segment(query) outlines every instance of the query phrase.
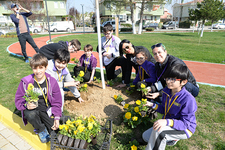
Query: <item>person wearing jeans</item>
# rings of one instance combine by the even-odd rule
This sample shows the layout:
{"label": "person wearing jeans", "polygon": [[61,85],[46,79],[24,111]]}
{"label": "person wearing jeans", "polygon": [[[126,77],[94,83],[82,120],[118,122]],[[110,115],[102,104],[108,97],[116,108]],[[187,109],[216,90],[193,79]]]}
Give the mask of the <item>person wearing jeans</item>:
{"label": "person wearing jeans", "polygon": [[[38,52],[39,54],[39,49],[33,39],[30,34],[29,25],[28,27],[27,16],[28,18],[31,14],[32,16],[32,12],[24,8],[19,4],[12,4],[11,6],[11,10],[15,13],[10,15],[11,19],[14,23],[16,27],[17,36],[21,46],[23,56],[24,56],[26,64],[27,63],[29,63],[28,57],[26,53],[26,41],[33,47],[37,54]],[[26,11],[24,12],[20,12],[21,10]]]}

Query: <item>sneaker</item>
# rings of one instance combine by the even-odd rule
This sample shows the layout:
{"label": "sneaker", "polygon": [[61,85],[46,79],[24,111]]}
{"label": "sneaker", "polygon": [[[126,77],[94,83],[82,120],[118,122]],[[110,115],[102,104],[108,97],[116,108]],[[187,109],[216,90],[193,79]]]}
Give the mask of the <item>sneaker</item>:
{"label": "sneaker", "polygon": [[117,76],[122,72],[122,68],[118,68],[120,69],[115,70],[115,75]]}
{"label": "sneaker", "polygon": [[25,59],[25,63],[29,63],[29,60],[27,59]]}
{"label": "sneaker", "polygon": [[50,136],[46,128],[42,131],[43,132],[38,133],[40,139],[42,143],[46,143],[50,141]]}
{"label": "sneaker", "polygon": [[166,142],[166,145],[170,146],[174,146],[179,140],[170,140]]}

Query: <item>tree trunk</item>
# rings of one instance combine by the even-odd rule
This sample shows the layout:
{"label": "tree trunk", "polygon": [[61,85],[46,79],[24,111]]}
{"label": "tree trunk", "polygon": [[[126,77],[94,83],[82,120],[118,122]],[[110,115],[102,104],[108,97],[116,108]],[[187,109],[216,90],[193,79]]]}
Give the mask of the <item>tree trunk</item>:
{"label": "tree trunk", "polygon": [[139,34],[143,33],[142,32],[143,16],[144,7],[145,1],[146,0],[142,0],[142,2],[140,14],[140,20],[138,33]]}
{"label": "tree trunk", "polygon": [[213,22],[212,20],[211,31],[212,33],[213,31]]}
{"label": "tree trunk", "polygon": [[204,28],[204,24],[203,22],[202,27],[201,33],[200,37],[203,37]]}
{"label": "tree trunk", "polygon": [[130,6],[131,14],[131,18],[132,24],[133,34],[136,34],[136,31],[134,17],[134,9],[133,0],[130,0]]}

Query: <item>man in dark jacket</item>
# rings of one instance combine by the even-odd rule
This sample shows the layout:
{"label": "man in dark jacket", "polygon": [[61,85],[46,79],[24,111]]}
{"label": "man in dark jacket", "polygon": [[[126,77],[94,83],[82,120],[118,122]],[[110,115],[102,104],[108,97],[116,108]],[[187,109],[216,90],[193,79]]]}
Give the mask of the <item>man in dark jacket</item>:
{"label": "man in dark jacket", "polygon": [[127,54],[125,55],[127,59],[127,65],[125,74],[125,78],[124,83],[117,86],[118,87],[125,87],[126,85],[129,86],[132,69],[132,65],[135,69],[137,74],[138,69],[138,65],[136,61],[136,51],[140,49],[142,49],[144,50],[146,55],[147,55],[147,60],[153,63],[154,65],[156,61],[155,60],[146,47],[142,46],[134,46],[129,40],[125,39],[121,41],[119,47],[120,54],[123,55],[123,53]]}
{"label": "man in dark jacket", "polygon": [[[32,12],[24,8],[19,4],[12,4],[11,6],[11,10],[15,13],[10,15],[11,20],[13,21],[16,27],[16,30],[19,42],[21,46],[23,56],[24,56],[26,64],[27,63],[29,63],[28,57],[26,51],[26,41],[32,46],[37,53],[39,52],[39,48],[38,48],[30,34],[29,25],[28,27],[27,16],[28,18],[31,14],[32,16]],[[26,11],[24,12],[20,12],[21,10]]]}
{"label": "man in dark jacket", "polygon": [[39,53],[41,53],[45,56],[46,56],[48,60],[54,59],[54,55],[57,50],[62,48],[69,49],[67,50],[71,53],[79,51],[81,48],[81,43],[76,39],[71,40],[70,42],[66,41],[60,41],[57,43],[53,43],[45,45],[42,47],[40,49]]}

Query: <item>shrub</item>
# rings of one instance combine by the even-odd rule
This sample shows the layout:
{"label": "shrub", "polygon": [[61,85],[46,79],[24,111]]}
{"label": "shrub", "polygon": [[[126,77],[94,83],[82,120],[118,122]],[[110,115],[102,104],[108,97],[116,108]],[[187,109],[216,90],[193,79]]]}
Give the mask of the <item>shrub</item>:
{"label": "shrub", "polygon": [[132,25],[127,23],[126,24],[122,24],[120,25],[127,28],[131,28],[132,26]]}
{"label": "shrub", "polygon": [[[94,27],[94,32],[97,33],[97,26]],[[101,32],[102,32],[103,28],[104,27],[100,27]]]}
{"label": "shrub", "polygon": [[190,28],[191,22],[189,21],[184,21],[179,23],[179,28]]}
{"label": "shrub", "polygon": [[154,31],[154,28],[149,27],[149,28],[144,29],[147,31]]}
{"label": "shrub", "polygon": [[132,28],[121,28],[121,32],[132,32]]}
{"label": "shrub", "polygon": [[205,23],[205,26],[211,26],[213,24],[211,23],[213,22],[209,21]]}

